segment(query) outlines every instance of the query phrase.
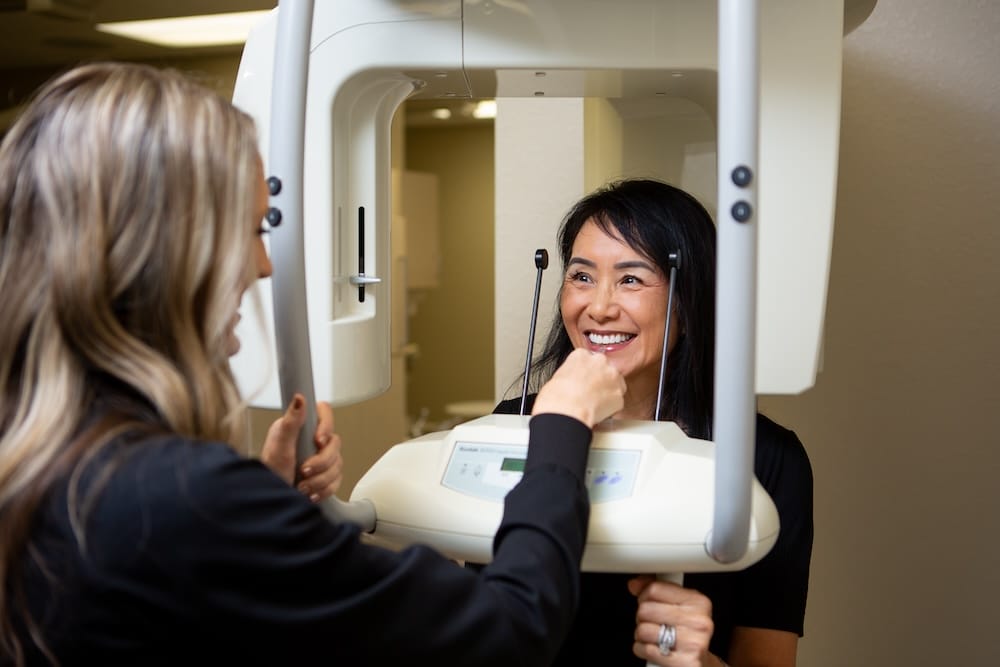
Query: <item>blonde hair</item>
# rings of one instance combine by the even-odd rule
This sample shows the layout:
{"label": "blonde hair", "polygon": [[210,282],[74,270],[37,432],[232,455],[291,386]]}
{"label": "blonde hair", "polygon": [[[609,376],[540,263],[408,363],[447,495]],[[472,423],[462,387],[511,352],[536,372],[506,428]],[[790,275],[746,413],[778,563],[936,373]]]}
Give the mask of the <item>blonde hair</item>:
{"label": "blonde hair", "polygon": [[[226,101],[175,72],[137,65],[106,63],[79,67],[45,85],[0,144],[0,399],[0,545],[0,652],[22,663],[25,647],[12,628],[18,562],[27,557],[29,524],[44,495],[60,476],[72,475],[114,434],[143,425],[193,438],[239,443],[243,436],[245,409],[229,368],[226,333],[244,288],[255,279],[250,222],[261,171],[253,120]],[[95,401],[110,393],[127,396],[126,407],[95,416]],[[28,619],[33,641],[45,651],[44,642]]]}

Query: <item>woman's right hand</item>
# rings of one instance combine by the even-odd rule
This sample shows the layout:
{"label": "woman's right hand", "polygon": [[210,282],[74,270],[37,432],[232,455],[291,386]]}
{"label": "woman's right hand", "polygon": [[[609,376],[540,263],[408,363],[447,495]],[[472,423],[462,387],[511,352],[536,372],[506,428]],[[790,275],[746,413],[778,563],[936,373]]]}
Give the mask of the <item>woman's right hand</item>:
{"label": "woman's right hand", "polygon": [[596,424],[622,409],[626,387],[624,377],[610,363],[604,355],[577,348],[568,357],[539,392],[534,403],[532,414],[555,413],[573,417],[593,428]]}
{"label": "woman's right hand", "polygon": [[[298,471],[299,480],[298,490],[314,502],[318,502],[334,495],[341,483],[343,475],[343,463],[340,437],[333,431],[334,425],[333,411],[329,403],[317,402],[317,418],[316,431],[313,438],[316,453],[304,461]],[[299,433],[306,420],[306,413],[303,395],[296,393],[285,413],[269,427],[261,453],[261,460],[290,485],[296,482],[296,449]]]}
{"label": "woman's right hand", "polygon": [[[637,657],[646,659],[647,663],[668,667],[704,667],[718,664],[720,660],[709,652],[709,645],[714,629],[711,600],[696,590],[685,588],[675,583],[656,579],[651,575],[642,575],[629,580],[628,588],[638,601],[633,651]],[[666,628],[672,628],[674,640],[666,656],[659,648],[660,633]]]}

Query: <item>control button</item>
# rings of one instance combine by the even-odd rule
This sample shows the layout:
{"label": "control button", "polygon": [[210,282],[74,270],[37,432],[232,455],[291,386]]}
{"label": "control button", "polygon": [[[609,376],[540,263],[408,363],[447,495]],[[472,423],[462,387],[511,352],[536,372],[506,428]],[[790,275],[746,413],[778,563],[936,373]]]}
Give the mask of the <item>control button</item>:
{"label": "control button", "polygon": [[278,208],[274,207],[270,207],[267,212],[265,217],[269,225],[273,227],[276,227],[280,225],[282,221],[282,216],[281,212]]}
{"label": "control button", "polygon": [[734,184],[740,187],[746,187],[752,182],[752,172],[749,167],[742,165],[735,168],[732,172],[731,177]]}
{"label": "control button", "polygon": [[750,219],[752,212],[752,206],[747,202],[742,200],[737,202],[732,206],[731,211],[732,217],[738,222],[745,222]]}
{"label": "control button", "polygon": [[280,179],[274,176],[272,176],[267,179],[267,183],[269,194],[273,196],[279,194],[282,188],[282,184]]}

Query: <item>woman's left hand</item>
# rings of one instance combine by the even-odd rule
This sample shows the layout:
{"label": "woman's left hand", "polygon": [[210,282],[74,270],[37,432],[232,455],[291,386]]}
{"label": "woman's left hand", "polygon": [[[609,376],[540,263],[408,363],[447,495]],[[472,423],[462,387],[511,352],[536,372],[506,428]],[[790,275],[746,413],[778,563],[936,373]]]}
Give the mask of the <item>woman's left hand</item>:
{"label": "woman's left hand", "polygon": [[[298,490],[315,502],[319,502],[335,494],[342,482],[343,466],[340,437],[333,432],[334,422],[332,407],[327,403],[317,402],[317,424],[314,440],[317,453],[305,460],[298,471]],[[284,415],[270,425],[261,452],[261,460],[277,474],[290,484],[294,484],[296,480],[296,445],[299,433],[305,421],[306,416],[304,399],[300,394],[296,394]]]}
{"label": "woman's left hand", "polygon": [[[719,663],[709,651],[709,643],[714,630],[711,601],[699,592],[667,581],[659,580],[650,575],[643,575],[630,580],[628,584],[630,592],[638,598],[637,620],[633,650],[635,655],[651,663],[665,667],[713,667]],[[661,652],[660,639],[669,639],[672,633],[673,637],[672,648],[667,641]]]}

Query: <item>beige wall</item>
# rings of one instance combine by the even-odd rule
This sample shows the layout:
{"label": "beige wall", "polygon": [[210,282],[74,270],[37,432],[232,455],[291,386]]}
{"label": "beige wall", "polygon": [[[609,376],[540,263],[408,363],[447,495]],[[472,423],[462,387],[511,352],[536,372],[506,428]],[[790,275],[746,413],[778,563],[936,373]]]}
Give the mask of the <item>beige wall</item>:
{"label": "beige wall", "polygon": [[408,361],[408,412],[413,417],[419,416],[421,408],[428,408],[431,422],[439,422],[447,417],[444,408],[447,403],[471,400],[489,400],[493,399],[494,317],[493,293],[494,277],[493,210],[493,130],[491,125],[446,128],[410,128],[406,134],[407,169],[438,174],[441,249],[442,255],[440,287],[410,292],[409,339],[417,345],[417,351]]}
{"label": "beige wall", "polygon": [[806,632],[799,663],[810,667],[1000,665],[1000,641],[996,640],[997,601],[1000,596],[1000,403],[998,342],[1000,338],[1000,192],[995,183],[1000,170],[1000,5],[990,0],[879,0],[871,18],[845,40],[843,109],[839,190],[826,326],[824,368],[814,389],[802,396],[763,399],[764,409],[797,430],[811,454],[816,482],[816,536]]}
{"label": "beige wall", "polygon": [[512,398],[520,395],[521,384],[518,376],[524,369],[529,337],[532,306],[537,275],[533,260],[536,250],[542,248],[548,250],[549,266],[543,273],[538,308],[534,353],[541,351],[554,313],[558,312],[557,295],[561,279],[561,267],[555,243],[555,230],[568,207],[584,193],[585,157],[583,138],[587,135],[583,100],[563,98],[503,98],[498,100],[496,125],[496,284],[494,295],[496,306],[495,334],[496,340],[495,379],[495,398]]}

